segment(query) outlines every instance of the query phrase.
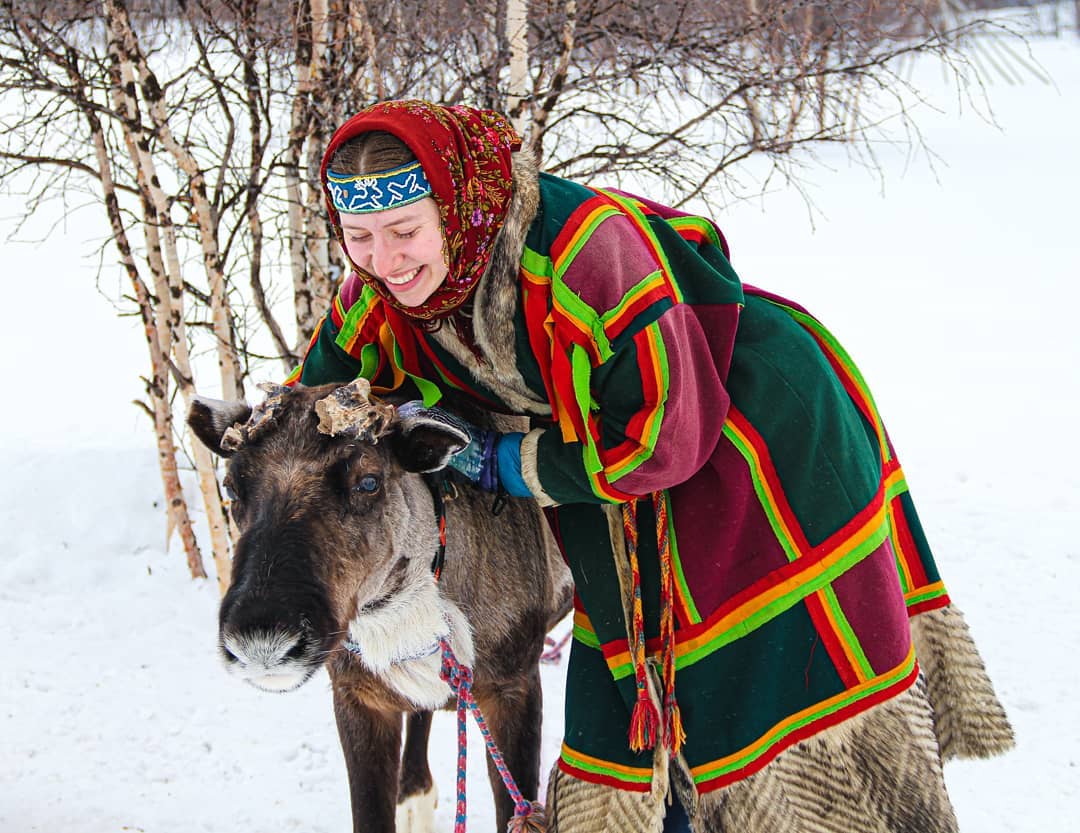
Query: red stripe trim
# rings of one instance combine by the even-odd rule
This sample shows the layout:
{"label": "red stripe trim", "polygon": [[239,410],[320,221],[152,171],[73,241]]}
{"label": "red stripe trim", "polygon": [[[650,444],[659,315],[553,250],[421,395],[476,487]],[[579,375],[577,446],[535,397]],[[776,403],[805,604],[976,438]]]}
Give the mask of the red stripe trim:
{"label": "red stripe trim", "polygon": [[654,304],[671,296],[665,285],[660,284],[634,299],[614,317],[608,320],[604,326],[605,333],[609,341],[613,341],[632,324],[636,317],[643,311]]}
{"label": "red stripe trim", "polygon": [[[810,552],[811,548],[798,520],[787,499],[778,474],[773,464],[767,444],[745,416],[735,408],[731,407],[727,418],[746,439],[757,453],[761,474],[767,483],[775,500],[775,508],[780,514],[792,537],[796,549],[801,553]],[[828,542],[818,546],[819,550]],[[849,529],[850,524],[843,529]]]}
{"label": "red stripe trim", "polygon": [[649,251],[653,260],[661,271],[663,275],[666,292],[673,298],[681,297],[673,283],[671,274],[666,265],[666,258],[646,221],[644,224],[630,211],[630,207],[646,216],[657,214],[641,202],[628,198],[621,198],[613,194],[595,189],[590,189],[601,196],[608,203],[617,207],[622,215],[627,219]]}
{"label": "red stripe trim", "polygon": [[[537,361],[544,385],[547,401],[554,406],[555,401],[550,360],[554,340],[548,317],[551,310],[551,292],[550,281],[521,270],[523,305],[530,348]],[[558,421],[558,414],[553,412],[553,420]]]}
{"label": "red stripe trim", "polygon": [[[824,558],[830,555],[853,534],[859,530],[881,510],[884,491],[884,482],[865,509],[861,511],[844,527],[818,546],[808,550],[803,555],[775,570],[747,587],[726,601],[704,620],[699,623],[680,630],[677,635],[679,643],[694,638],[714,627],[716,623],[736,609],[777,585],[792,581],[800,573],[810,569]],[[618,654],[621,650],[614,647],[620,644],[625,645],[625,640],[613,640],[604,650],[605,656]],[[660,648],[659,639],[649,642],[651,651]]]}
{"label": "red stripe trim", "polygon": [[658,364],[649,329],[644,329],[634,336],[633,341],[637,348],[636,357],[639,378],[642,385],[643,404],[628,421],[624,433],[626,439],[611,449],[605,449],[598,445],[600,458],[606,470],[614,465],[623,463],[627,458],[641,454],[649,439],[649,428],[658,408],[663,390],[662,372]]}
{"label": "red stripe trim", "polygon": [[927,575],[909,526],[899,494],[891,501],[892,516],[894,523],[894,531],[900,551],[899,555],[903,559],[912,582],[912,591],[931,583]]}
{"label": "red stripe trim", "polygon": [[[479,394],[474,387],[469,386],[453,373],[441,362],[428,341],[425,335],[418,334],[417,342],[423,354],[451,385],[465,392],[472,398],[483,404],[490,409],[500,412],[504,411],[504,406],[494,402]],[[423,375],[420,371],[416,375]]]}
{"label": "red stripe trim", "polygon": [[854,668],[835,630],[832,621],[827,614],[818,593],[812,593],[804,600],[808,611],[820,638],[845,688],[849,689],[863,682]]}
{"label": "red stripe trim", "polygon": [[651,784],[620,780],[616,778],[577,768],[560,758],[558,762],[559,769],[565,773],[581,780],[612,787],[627,791],[645,793],[651,791]]}
{"label": "red stripe trim", "polygon": [[909,618],[922,613],[942,608],[951,604],[951,598],[946,594],[917,603],[908,607],[907,610]]}

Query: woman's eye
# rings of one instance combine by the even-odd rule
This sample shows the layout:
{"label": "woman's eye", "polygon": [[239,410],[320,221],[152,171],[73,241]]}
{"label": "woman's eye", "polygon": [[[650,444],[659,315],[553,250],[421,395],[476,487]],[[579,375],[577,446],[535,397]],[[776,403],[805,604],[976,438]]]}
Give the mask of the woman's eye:
{"label": "woman's eye", "polygon": [[365,475],[359,479],[352,489],[356,492],[369,494],[378,490],[380,483],[379,478],[374,475]]}
{"label": "woman's eye", "polygon": [[406,232],[396,232],[395,235],[398,239],[409,239],[413,237],[418,233],[418,229],[414,229]]}

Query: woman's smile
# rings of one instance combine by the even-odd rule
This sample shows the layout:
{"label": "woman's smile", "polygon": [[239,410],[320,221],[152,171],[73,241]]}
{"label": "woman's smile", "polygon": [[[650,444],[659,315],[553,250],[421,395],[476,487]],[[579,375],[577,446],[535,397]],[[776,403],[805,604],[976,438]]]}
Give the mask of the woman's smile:
{"label": "woman's smile", "polygon": [[377,276],[386,283],[395,287],[404,287],[420,276],[420,272],[425,267],[421,266],[411,271],[392,276]]}

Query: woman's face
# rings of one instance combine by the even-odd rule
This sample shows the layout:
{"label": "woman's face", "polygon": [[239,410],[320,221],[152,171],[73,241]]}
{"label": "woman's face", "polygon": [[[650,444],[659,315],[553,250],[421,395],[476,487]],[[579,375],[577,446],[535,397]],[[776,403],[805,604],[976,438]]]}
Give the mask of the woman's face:
{"label": "woman's face", "polygon": [[444,237],[440,215],[435,201],[429,197],[412,204],[366,214],[339,214],[346,250],[355,264],[381,281],[401,304],[412,307],[421,306],[441,285],[449,273],[444,254]]}

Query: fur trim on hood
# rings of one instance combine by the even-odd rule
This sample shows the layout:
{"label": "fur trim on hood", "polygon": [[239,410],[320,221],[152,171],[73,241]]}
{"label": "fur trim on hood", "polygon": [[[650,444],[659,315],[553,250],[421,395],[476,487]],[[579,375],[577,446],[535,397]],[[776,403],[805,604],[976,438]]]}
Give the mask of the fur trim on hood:
{"label": "fur trim on hood", "polygon": [[501,396],[510,407],[530,414],[550,416],[550,406],[527,387],[517,367],[514,322],[519,299],[519,272],[526,236],[539,208],[539,177],[537,164],[526,152],[513,154],[513,192],[505,221],[496,238],[491,259],[476,288],[471,311],[474,335],[484,361],[479,360],[461,341],[451,327],[441,326],[432,337],[473,373],[475,377]]}

